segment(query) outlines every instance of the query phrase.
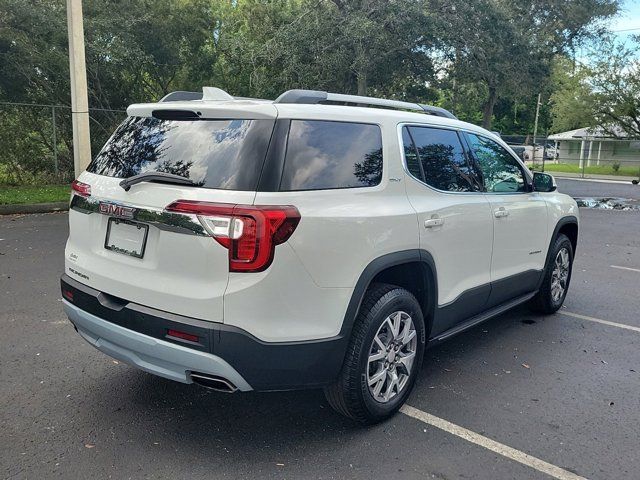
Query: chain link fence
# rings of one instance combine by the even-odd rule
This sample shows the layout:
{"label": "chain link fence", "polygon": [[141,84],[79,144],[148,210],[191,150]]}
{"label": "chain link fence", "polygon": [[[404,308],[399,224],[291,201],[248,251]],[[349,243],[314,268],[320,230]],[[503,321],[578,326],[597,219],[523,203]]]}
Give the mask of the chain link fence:
{"label": "chain link fence", "polygon": [[[71,182],[74,177],[73,152],[73,132],[70,106],[62,105],[0,102],[0,184],[17,185],[43,182],[51,184]],[[92,152],[96,154],[117,126],[126,116],[126,110],[89,108]]]}
{"label": "chain link fence", "polygon": [[[73,133],[70,106],[62,105],[0,102],[0,184],[18,185],[33,183],[68,183],[74,178],[73,157]],[[567,175],[585,178],[595,175],[603,175],[640,178],[640,141],[631,139],[614,139],[610,138],[594,139],[573,138],[565,139],[543,136],[533,141],[532,136],[502,135],[502,137],[525,162],[534,170],[563,173]],[[90,108],[90,119],[92,154],[96,154],[118,125],[126,116],[126,110]]]}
{"label": "chain link fence", "polygon": [[632,139],[620,138],[558,138],[558,136],[544,136],[536,139],[535,144],[530,136],[502,135],[503,140],[510,145],[515,152],[532,170],[564,173],[565,175],[586,178],[599,175],[614,177],[627,177],[640,178],[640,141]]}

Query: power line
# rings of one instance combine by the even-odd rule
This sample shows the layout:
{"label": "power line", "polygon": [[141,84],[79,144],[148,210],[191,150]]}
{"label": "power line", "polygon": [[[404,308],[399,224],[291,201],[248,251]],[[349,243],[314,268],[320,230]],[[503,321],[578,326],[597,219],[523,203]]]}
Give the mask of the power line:
{"label": "power line", "polygon": [[616,30],[612,30],[613,33],[617,33],[635,31],[639,31],[640,29],[640,27],[638,27],[634,28],[622,29]]}

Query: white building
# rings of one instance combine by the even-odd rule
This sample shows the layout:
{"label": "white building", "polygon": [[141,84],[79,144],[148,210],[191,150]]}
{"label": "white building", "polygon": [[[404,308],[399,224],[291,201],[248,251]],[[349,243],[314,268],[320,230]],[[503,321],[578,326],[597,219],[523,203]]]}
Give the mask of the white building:
{"label": "white building", "polygon": [[548,136],[548,140],[556,142],[557,163],[578,164],[580,168],[585,166],[618,164],[622,166],[640,166],[640,140],[629,139],[626,133],[620,129],[616,127],[615,136],[605,132],[600,128],[592,128],[588,127],[560,133]]}

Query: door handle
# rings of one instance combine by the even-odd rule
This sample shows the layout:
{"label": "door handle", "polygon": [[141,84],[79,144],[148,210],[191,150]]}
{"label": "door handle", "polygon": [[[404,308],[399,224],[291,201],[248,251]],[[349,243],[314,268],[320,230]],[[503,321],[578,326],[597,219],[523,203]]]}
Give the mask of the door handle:
{"label": "door handle", "polygon": [[425,228],[431,228],[439,226],[441,226],[445,223],[443,218],[433,218],[426,220],[424,223]]}
{"label": "door handle", "polygon": [[509,216],[509,211],[504,208],[505,207],[500,207],[500,208],[494,211],[494,216],[497,218],[505,217]]}

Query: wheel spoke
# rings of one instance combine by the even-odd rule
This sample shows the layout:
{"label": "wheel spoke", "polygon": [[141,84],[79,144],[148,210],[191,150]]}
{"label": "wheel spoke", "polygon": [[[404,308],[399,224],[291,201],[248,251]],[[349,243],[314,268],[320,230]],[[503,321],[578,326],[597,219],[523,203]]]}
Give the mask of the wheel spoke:
{"label": "wheel spoke", "polygon": [[383,397],[383,399],[386,403],[393,395],[393,391],[394,389],[398,384],[398,377],[397,373],[394,371],[389,373],[389,380],[387,384],[387,388]]}
{"label": "wheel spoke", "polygon": [[416,335],[416,331],[412,329],[411,329],[409,325],[408,324],[405,328],[404,334],[402,338],[402,345],[404,346],[408,344]]}
{"label": "wheel spoke", "polygon": [[400,366],[405,370],[406,375],[409,375],[414,361],[415,356],[415,352],[411,352],[406,354],[402,353],[401,352],[400,357],[398,361],[400,362]]}
{"label": "wheel spoke", "polygon": [[387,354],[385,350],[384,349],[370,355],[368,359],[368,363],[369,363],[381,360],[385,358]]}
{"label": "wheel spoke", "polygon": [[392,332],[393,334],[393,338],[394,340],[398,338],[402,320],[401,316],[401,312],[397,312],[393,319],[393,324],[392,322],[393,328]]}
{"label": "wheel spoke", "polygon": [[387,373],[387,371],[385,368],[381,368],[378,372],[369,378],[368,382],[369,386],[371,386],[384,379]]}
{"label": "wheel spoke", "polygon": [[383,378],[381,378],[375,386],[372,392],[374,396],[375,399],[379,396],[383,386],[384,386],[386,374],[386,370]]}

